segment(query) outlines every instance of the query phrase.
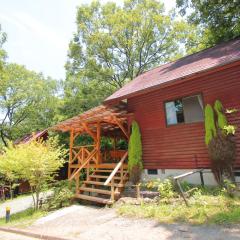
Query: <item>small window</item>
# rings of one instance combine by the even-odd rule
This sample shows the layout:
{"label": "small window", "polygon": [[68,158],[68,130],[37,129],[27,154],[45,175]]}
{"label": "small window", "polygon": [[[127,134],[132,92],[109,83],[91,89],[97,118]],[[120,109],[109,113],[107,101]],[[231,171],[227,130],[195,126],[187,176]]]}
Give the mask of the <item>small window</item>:
{"label": "small window", "polygon": [[157,175],[158,174],[158,170],[156,169],[148,169],[147,171],[148,175]]}
{"label": "small window", "polygon": [[234,171],[234,176],[236,177],[240,177],[240,171],[236,171],[235,173]]}
{"label": "small window", "polygon": [[165,103],[166,115],[167,125],[172,125],[180,123],[190,123],[203,121],[203,104],[201,95],[194,95],[196,96],[192,96],[179,99],[172,101],[167,102]]}

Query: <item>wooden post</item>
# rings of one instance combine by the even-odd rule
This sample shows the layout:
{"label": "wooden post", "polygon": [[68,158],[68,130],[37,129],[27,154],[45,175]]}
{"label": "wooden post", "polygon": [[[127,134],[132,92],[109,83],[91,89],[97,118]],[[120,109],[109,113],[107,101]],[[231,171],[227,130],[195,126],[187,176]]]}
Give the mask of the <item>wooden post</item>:
{"label": "wooden post", "polygon": [[116,160],[116,138],[114,135],[113,141],[114,155],[114,163]]}
{"label": "wooden post", "polygon": [[111,181],[111,200],[113,204],[114,201],[114,176]]}
{"label": "wooden post", "polygon": [[74,137],[74,133],[73,129],[71,129],[70,133],[70,137],[69,152],[69,156],[68,171],[68,179],[70,178],[71,174],[71,167],[73,155],[72,154],[73,143]]}
{"label": "wooden post", "polygon": [[79,172],[76,176],[76,194],[80,193],[79,192],[79,182],[80,174]]}
{"label": "wooden post", "polygon": [[136,186],[136,195],[137,199],[140,199],[140,186],[139,182]]}
{"label": "wooden post", "polygon": [[189,206],[189,205],[185,196],[183,190],[181,186],[181,184],[180,184],[178,179],[176,179],[176,182],[179,188],[180,192],[181,195],[184,200],[185,203],[188,208]]}
{"label": "wooden post", "polygon": [[98,122],[97,125],[97,140],[96,144],[97,152],[97,164],[99,164],[101,160],[101,135],[100,122]]}
{"label": "wooden post", "polygon": [[202,187],[204,187],[205,184],[204,183],[203,172],[202,171],[198,172],[200,173],[200,178]]}
{"label": "wooden post", "polygon": [[87,182],[89,180],[90,168],[90,161],[88,161],[87,168]]}
{"label": "wooden post", "polygon": [[121,181],[119,182],[123,183],[123,163],[121,166],[121,171],[120,173]]}

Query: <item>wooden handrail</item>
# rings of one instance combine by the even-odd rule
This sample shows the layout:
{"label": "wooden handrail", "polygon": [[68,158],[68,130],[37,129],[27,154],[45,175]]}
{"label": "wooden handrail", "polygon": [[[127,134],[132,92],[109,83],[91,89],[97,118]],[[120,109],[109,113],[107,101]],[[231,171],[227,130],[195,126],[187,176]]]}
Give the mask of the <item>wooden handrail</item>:
{"label": "wooden handrail", "polygon": [[109,184],[115,175],[123,164],[128,154],[128,152],[126,152],[122,158],[116,166],[110,175],[107,179],[104,184],[105,186]]}
{"label": "wooden handrail", "polygon": [[87,165],[94,155],[94,153],[95,155],[97,151],[98,150],[94,149],[83,164],[69,179],[71,181],[83,168]]}

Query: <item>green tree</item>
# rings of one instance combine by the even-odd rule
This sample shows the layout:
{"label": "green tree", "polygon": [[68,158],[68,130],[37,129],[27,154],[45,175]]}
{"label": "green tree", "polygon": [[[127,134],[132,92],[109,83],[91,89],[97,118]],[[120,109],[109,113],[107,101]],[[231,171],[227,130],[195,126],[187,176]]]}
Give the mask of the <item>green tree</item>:
{"label": "green tree", "polygon": [[39,203],[40,192],[46,190],[48,184],[53,182],[55,176],[58,169],[63,166],[64,158],[66,153],[61,146],[58,146],[57,138],[51,138],[46,142],[32,142],[28,144],[22,144],[15,146],[11,144],[4,149],[4,153],[0,157],[0,172],[7,177],[11,176],[11,180],[24,180],[29,182],[31,189],[34,202],[35,209],[38,209]]}
{"label": "green tree", "polygon": [[182,20],[177,20],[174,14],[168,16],[164,11],[164,5],[156,0],[126,0],[121,7],[112,2],[102,4],[98,1],[94,1],[88,5],[82,5],[78,8],[77,17],[77,31],[74,35],[73,39],[70,43],[69,48],[68,60],[66,64],[67,74],[67,81],[71,81],[71,76],[75,76],[83,82],[96,81],[98,85],[103,84],[104,89],[106,85],[113,90],[121,87],[128,81],[141,74],[145,71],[155,66],[177,58],[183,54],[181,44],[192,29]]}
{"label": "green tree", "polygon": [[220,1],[214,0],[177,0],[177,6],[180,10],[180,13],[187,16],[189,22],[195,24],[201,28],[201,34],[198,35],[198,40],[196,37],[196,44],[202,44],[208,47],[220,42],[229,40],[240,35],[240,5],[239,1],[233,0],[224,0]]}
{"label": "green tree", "polygon": [[137,122],[135,121],[133,121],[132,126],[132,131],[129,142],[128,155],[128,169],[130,176],[130,180],[132,180],[132,182],[136,184],[139,183],[141,175],[141,172],[143,168],[142,157],[142,148],[141,135],[139,127]]}
{"label": "green tree", "polygon": [[81,78],[75,77],[73,76],[63,83],[64,95],[61,106],[60,105],[58,119],[61,120],[75,116],[96,106],[101,104],[104,99],[112,93],[112,89],[108,86],[103,84],[99,84],[97,81],[83,82],[82,83]]}
{"label": "green tree", "polygon": [[44,78],[44,76],[28,70],[23,66],[16,64],[6,64],[3,69],[3,72],[0,84],[0,137],[5,146],[6,146],[8,140],[13,140],[27,133],[48,127],[53,122],[58,104],[57,89],[57,85],[56,81],[50,78]]}
{"label": "green tree", "polygon": [[1,72],[3,68],[5,61],[6,57],[6,53],[3,48],[3,45],[6,41],[6,37],[7,39],[6,33],[3,32],[1,27],[1,23],[0,25],[0,82],[2,77],[2,76]]}

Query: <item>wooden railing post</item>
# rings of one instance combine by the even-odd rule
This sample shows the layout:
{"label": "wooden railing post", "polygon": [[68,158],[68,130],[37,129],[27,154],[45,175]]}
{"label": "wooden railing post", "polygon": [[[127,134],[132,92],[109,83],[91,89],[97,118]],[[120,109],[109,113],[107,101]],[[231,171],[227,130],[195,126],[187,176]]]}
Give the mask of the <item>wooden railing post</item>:
{"label": "wooden railing post", "polygon": [[87,180],[89,180],[89,176],[90,168],[90,161],[88,161],[87,168]]}
{"label": "wooden railing post", "polygon": [[74,137],[74,135],[73,128],[70,132],[70,137],[69,152],[69,156],[68,171],[68,179],[70,178],[71,174],[71,167],[73,155],[72,154],[73,143]]}
{"label": "wooden railing post", "polygon": [[120,176],[121,178],[120,183],[123,183],[123,171],[124,167],[123,164],[121,165]]}
{"label": "wooden railing post", "polygon": [[97,135],[96,139],[97,143],[96,141],[97,155],[97,164],[99,164],[101,160],[101,129],[100,122],[98,122],[97,125]]}
{"label": "wooden railing post", "polygon": [[79,182],[80,174],[79,172],[76,176],[76,194],[80,193],[79,192]]}
{"label": "wooden railing post", "polygon": [[114,202],[114,197],[115,199],[114,192],[114,178],[112,178],[111,183],[111,201]]}

